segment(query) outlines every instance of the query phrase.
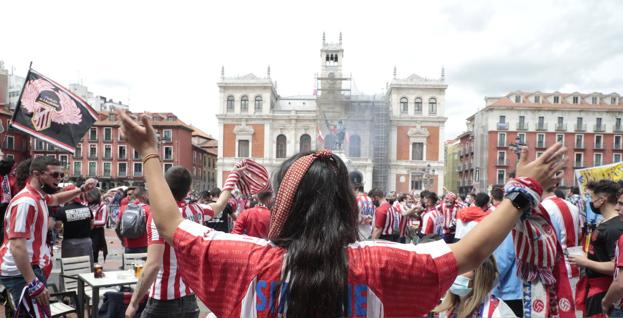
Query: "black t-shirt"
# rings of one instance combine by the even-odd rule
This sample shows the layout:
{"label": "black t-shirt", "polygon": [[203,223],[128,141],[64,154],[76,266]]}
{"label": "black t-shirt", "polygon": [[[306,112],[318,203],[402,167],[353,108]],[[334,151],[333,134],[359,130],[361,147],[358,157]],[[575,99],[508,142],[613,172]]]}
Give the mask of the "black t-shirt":
{"label": "black t-shirt", "polygon": [[91,231],[91,221],[93,217],[91,211],[88,207],[81,204],[72,202],[59,209],[55,216],[55,219],[62,222],[64,226],[64,239],[85,238],[90,237]]}
{"label": "black t-shirt", "polygon": [[221,216],[217,215],[213,218],[207,221],[205,225],[215,230],[224,232],[229,233],[230,229],[229,218],[234,213],[233,209],[229,203],[228,203],[224,209],[221,213]]}
{"label": "black t-shirt", "polygon": [[[616,244],[619,238],[623,233],[623,222],[620,217],[617,216],[598,225],[591,235],[591,242],[589,250],[588,257],[591,260],[599,262],[606,262],[614,259],[615,249]],[[612,276],[612,274],[606,275],[594,271],[587,268],[586,271],[588,277],[593,277]]]}

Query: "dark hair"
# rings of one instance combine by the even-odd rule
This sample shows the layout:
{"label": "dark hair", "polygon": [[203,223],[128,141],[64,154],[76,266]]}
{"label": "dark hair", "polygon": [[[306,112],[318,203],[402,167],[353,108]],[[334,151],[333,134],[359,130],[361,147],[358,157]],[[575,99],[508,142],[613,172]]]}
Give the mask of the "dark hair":
{"label": "dark hair", "polygon": [[192,181],[192,177],[190,173],[187,169],[182,166],[173,166],[166,171],[165,175],[165,179],[176,201],[180,201],[184,199],[190,190]]}
{"label": "dark hair", "polygon": [[351,182],[353,188],[357,191],[363,191],[363,174],[359,171],[353,171],[349,173],[349,178]]}
{"label": "dark hair", "polygon": [[558,198],[565,199],[565,195],[563,190],[559,188],[556,188],[554,191],[554,193]]}
{"label": "dark hair", "polygon": [[401,202],[405,201],[407,198],[407,194],[402,193],[397,196],[396,201]]}
{"label": "dark hair", "polygon": [[375,197],[384,198],[385,196],[385,192],[379,188],[374,188],[369,191],[368,195],[370,198]]}
{"label": "dark hair", "polygon": [[433,205],[437,203],[438,199],[438,197],[436,193],[431,191],[428,191],[424,192],[424,190],[421,194],[422,199],[423,198],[427,198],[431,200]]}
{"label": "dark hair", "polygon": [[497,201],[502,201],[504,197],[504,193],[503,186],[497,185],[496,185],[492,187],[491,192],[491,198]]}
{"label": "dark hair", "polygon": [[30,165],[32,160],[33,159],[29,158],[27,159],[22,161],[17,165],[15,170],[16,178],[16,184],[17,188],[21,190],[25,187],[27,181],[30,175]]}
{"label": "dark hair", "polygon": [[61,166],[61,162],[55,158],[54,157],[44,156],[33,158],[30,164],[30,168],[29,171],[31,175],[34,171],[44,172],[47,171],[47,167],[50,166]]}
{"label": "dark hair", "polygon": [[8,157],[0,161],[0,176],[8,175],[11,171],[11,170],[15,163],[13,158],[12,157]]}
{"label": "dark hair", "polygon": [[592,181],[587,184],[587,188],[593,192],[593,193],[606,196],[606,201],[611,204],[616,204],[617,198],[616,194],[621,187],[619,183],[609,180],[601,180],[599,181]]}
{"label": "dark hair", "polygon": [[126,188],[123,192],[123,197],[127,197],[128,196],[128,192],[131,191],[129,190],[136,191],[136,188],[134,187],[130,187]]}
{"label": "dark hair", "polygon": [[210,191],[206,190],[199,192],[199,198],[203,199],[204,198],[210,197],[211,195]]}
{"label": "dark hair", "polygon": [[[286,311],[284,315],[288,317],[344,317],[347,304],[347,288],[348,272],[345,246],[358,240],[357,227],[358,210],[354,194],[350,185],[347,168],[337,155],[332,155],[328,158],[317,158],[311,165],[299,184],[290,213],[278,238],[274,240],[275,244],[288,250],[284,274],[291,277],[286,289]],[[275,176],[274,187],[277,193],[287,171],[296,160],[311,152],[297,154],[285,161]]]}
{"label": "dark hair", "polygon": [[623,195],[623,188],[620,188],[617,192],[616,197],[617,195],[617,200],[618,202],[618,198],[622,195]]}
{"label": "dark hair", "polygon": [[484,209],[488,204],[490,200],[490,199],[489,195],[483,192],[482,192],[475,194],[475,205],[479,207]]}
{"label": "dark hair", "polygon": [[261,192],[257,194],[257,199],[262,202],[264,203],[265,200],[271,198],[273,193],[271,191],[267,191],[265,192]]}
{"label": "dark hair", "polygon": [[221,189],[217,187],[216,187],[211,190],[210,191],[210,195],[211,193],[212,197],[219,197],[221,193]]}
{"label": "dark hair", "polygon": [[146,199],[146,192],[145,188],[141,186],[137,186],[134,190],[134,196],[136,199],[140,199],[143,202],[144,199]]}
{"label": "dark hair", "polygon": [[579,187],[574,187],[571,189],[571,193],[574,194],[578,194],[579,196],[580,192]]}
{"label": "dark hair", "polygon": [[101,201],[101,193],[99,189],[95,188],[90,191],[86,193],[87,200],[88,200],[90,205],[99,204]]}

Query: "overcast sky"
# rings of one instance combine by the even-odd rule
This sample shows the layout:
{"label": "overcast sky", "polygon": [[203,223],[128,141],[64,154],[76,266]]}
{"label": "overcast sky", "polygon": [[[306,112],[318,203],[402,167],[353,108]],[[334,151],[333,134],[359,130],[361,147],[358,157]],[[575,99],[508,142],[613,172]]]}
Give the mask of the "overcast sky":
{"label": "overcast sky", "polygon": [[24,75],[31,60],[35,69],[64,84],[82,81],[93,93],[129,103],[133,111],[173,111],[183,120],[216,136],[217,81],[223,64],[227,76],[251,73],[264,77],[268,64],[281,96],[313,93],[314,73],[319,70],[322,32],[326,32],[328,41],[337,41],[339,31],[343,33],[345,72],[350,72],[359,91],[369,94],[382,92],[396,64],[399,78],[414,73],[426,77],[439,77],[441,68],[445,66],[448,86],[446,97],[446,139],[452,138],[465,129],[465,118],[484,106],[484,96],[499,96],[515,90],[623,92],[623,1],[392,1],[177,1],[12,1],[1,4],[0,58],[18,74]]}

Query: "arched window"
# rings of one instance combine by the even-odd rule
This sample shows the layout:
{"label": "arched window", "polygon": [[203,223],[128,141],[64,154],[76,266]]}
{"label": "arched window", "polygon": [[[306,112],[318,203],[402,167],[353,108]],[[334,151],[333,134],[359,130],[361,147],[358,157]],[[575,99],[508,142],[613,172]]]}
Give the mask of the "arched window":
{"label": "arched window", "polygon": [[361,157],[361,140],[360,136],[356,135],[351,135],[349,139],[349,155],[352,157]]}
{"label": "arched window", "polygon": [[247,96],[245,95],[241,97],[240,109],[241,113],[247,113],[248,111],[248,105],[249,101]]}
{"label": "arched window", "polygon": [[230,95],[230,96],[227,97],[227,113],[233,113],[234,111],[234,97]]}
{"label": "arched window", "polygon": [[303,134],[300,138],[300,152],[307,152],[311,151],[311,139],[310,135],[306,134]]}
{"label": "arched window", "polygon": [[286,158],[286,150],[287,144],[286,146],[287,141],[286,136],[282,134],[281,134],[277,136],[276,141],[276,158]]}
{"label": "arched window", "polygon": [[432,115],[436,115],[437,113],[437,101],[435,97],[429,99],[429,114]]}
{"label": "arched window", "polygon": [[263,103],[262,97],[258,95],[258,96],[255,97],[255,101],[254,110],[255,113],[261,113],[262,111],[262,101]]}
{"label": "arched window", "polygon": [[404,113],[408,113],[408,99],[406,97],[402,97],[400,100],[400,112],[404,114]]}
{"label": "arched window", "polygon": [[415,114],[422,114],[422,99],[419,97],[418,96],[415,100]]}

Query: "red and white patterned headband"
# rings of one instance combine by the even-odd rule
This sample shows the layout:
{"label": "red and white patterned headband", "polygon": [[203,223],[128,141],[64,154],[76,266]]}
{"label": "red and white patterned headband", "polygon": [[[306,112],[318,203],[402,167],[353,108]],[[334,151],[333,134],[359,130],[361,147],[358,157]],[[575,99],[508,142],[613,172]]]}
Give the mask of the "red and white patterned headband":
{"label": "red and white patterned headband", "polygon": [[280,235],[284,225],[291,211],[298,188],[299,184],[313,162],[318,158],[332,158],[332,152],[328,150],[320,150],[315,153],[301,157],[294,162],[288,169],[280,184],[271,215],[270,228],[268,238],[272,240],[276,239]]}

